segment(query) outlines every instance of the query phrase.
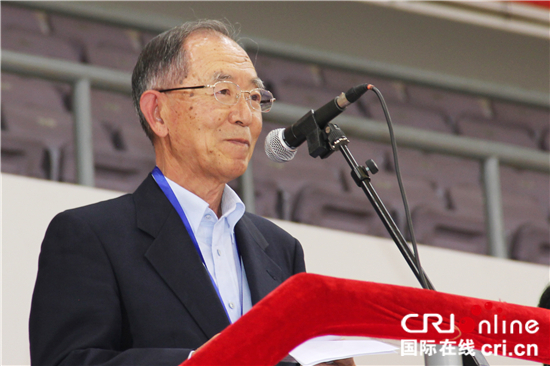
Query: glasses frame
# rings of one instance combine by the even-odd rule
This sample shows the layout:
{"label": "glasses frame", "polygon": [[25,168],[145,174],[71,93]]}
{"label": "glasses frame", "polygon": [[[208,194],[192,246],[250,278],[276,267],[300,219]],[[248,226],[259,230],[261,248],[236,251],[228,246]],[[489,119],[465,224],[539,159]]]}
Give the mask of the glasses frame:
{"label": "glasses frame", "polygon": [[[250,97],[250,93],[256,90],[269,92],[273,97],[273,95],[269,90],[262,88],[255,88],[248,91],[243,91],[239,85],[230,81],[222,80],[217,82],[212,85],[193,86],[185,87],[181,87],[156,90],[162,93],[175,91],[182,90],[190,90],[206,88],[215,88],[218,84],[223,83],[230,83],[236,86],[240,92],[237,94],[238,96],[233,104],[227,104],[222,102],[217,98],[215,92],[213,96],[220,103],[224,105],[236,105],[241,97],[242,93],[248,93],[249,97],[245,99],[250,107],[254,110],[258,110],[251,104]],[[270,98],[271,106],[266,110],[262,110],[260,102],[260,107],[259,111],[263,113],[267,113],[271,110],[273,103],[277,98]]]}

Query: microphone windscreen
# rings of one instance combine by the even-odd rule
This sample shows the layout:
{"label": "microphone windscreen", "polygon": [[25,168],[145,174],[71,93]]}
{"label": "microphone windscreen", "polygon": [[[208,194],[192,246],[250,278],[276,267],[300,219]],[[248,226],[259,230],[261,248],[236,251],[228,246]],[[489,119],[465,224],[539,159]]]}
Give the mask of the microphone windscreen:
{"label": "microphone windscreen", "polygon": [[289,161],[293,159],[296,153],[296,149],[293,149],[287,146],[283,139],[284,128],[280,128],[271,131],[266,137],[264,146],[266,154],[270,160],[280,163]]}

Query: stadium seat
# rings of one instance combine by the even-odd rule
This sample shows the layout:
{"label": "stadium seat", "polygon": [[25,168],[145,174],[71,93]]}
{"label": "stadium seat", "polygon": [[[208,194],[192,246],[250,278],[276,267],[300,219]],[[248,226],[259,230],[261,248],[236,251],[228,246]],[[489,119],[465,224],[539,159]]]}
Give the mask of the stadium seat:
{"label": "stadium seat", "polygon": [[132,29],[121,27],[108,25],[103,23],[90,21],[75,17],[71,17],[55,14],[51,14],[50,19],[52,29],[52,33],[64,38],[71,40],[81,45],[100,45],[132,51],[139,51],[141,47],[140,33]]}
{"label": "stadium seat", "polygon": [[[100,66],[105,66],[120,69],[128,70],[129,59],[134,59],[130,56],[123,55],[136,55],[142,49],[141,35],[138,31],[127,28],[113,26],[97,22],[55,14],[51,14],[50,18],[52,34],[65,39],[69,42],[83,54],[86,62]],[[112,51],[114,55],[110,55],[108,51]]]}
{"label": "stadium seat", "polygon": [[[65,96],[60,89],[64,89],[59,84],[41,79],[21,77],[13,74],[2,73],[1,87],[2,91],[2,105],[17,105],[22,107],[31,109],[35,108],[56,111],[63,113],[67,112],[64,100]],[[67,84],[66,89],[70,88]]]}
{"label": "stadium seat", "polygon": [[256,69],[258,76],[264,81],[266,88],[271,90],[274,94],[276,98],[280,97],[284,97],[283,93],[279,90],[279,85],[293,85],[297,86],[322,87],[324,83],[322,78],[321,69],[317,65],[305,63],[297,62],[281,58],[268,56],[263,54],[253,54],[251,57]]}
{"label": "stadium seat", "polygon": [[412,212],[412,223],[422,222],[422,225],[415,224],[415,235],[418,243],[426,244],[449,249],[474,253],[479,254],[487,254],[487,247],[484,222],[470,217],[456,214],[448,211],[444,213],[438,212],[426,207],[420,207]]}
{"label": "stadium seat", "polygon": [[107,125],[118,126],[128,124],[132,124],[139,125],[139,119],[136,111],[135,111],[131,97],[123,94],[94,89],[91,93],[92,107],[92,117]]}
{"label": "stadium seat", "polygon": [[63,39],[34,32],[25,30],[13,29],[9,29],[2,31],[2,49],[15,51],[23,53],[36,55],[45,57],[61,59],[76,62],[80,62],[82,57],[80,52]]}
{"label": "stadium seat", "polygon": [[449,205],[450,209],[465,216],[470,216],[474,218],[483,220],[484,212],[484,202],[483,191],[479,185],[462,184],[450,187],[448,191]]}
{"label": "stadium seat", "polygon": [[[444,231],[445,236],[452,233],[454,237],[451,242],[449,236],[440,242],[436,237],[433,242],[446,243],[451,248],[486,254],[484,206],[483,194],[479,186],[465,185],[449,188],[449,198],[452,209],[448,215],[442,215],[439,221],[449,220]],[[534,225],[540,227],[548,226],[547,217],[534,199],[526,196],[520,196],[504,195],[502,204],[506,245],[513,245],[513,240],[517,240],[517,232],[523,225]]]}
{"label": "stadium seat", "polygon": [[535,200],[546,214],[550,217],[550,174],[526,170],[521,170],[505,166],[500,167],[501,184],[501,188],[503,196],[516,195],[520,195],[527,196]]}
{"label": "stadium seat", "polygon": [[[264,151],[265,136],[271,131],[284,126],[264,121],[262,132],[258,140],[252,159],[253,173],[257,200],[257,212],[271,213],[276,212],[278,218],[290,220],[297,193],[304,187],[318,181],[325,182],[333,182],[339,185],[339,191],[343,191],[341,180],[341,170],[339,166],[329,162],[333,156],[323,160],[318,158],[314,159],[308,154],[307,143],[298,148],[296,156],[291,161],[284,163],[277,163],[269,160]],[[263,204],[272,205],[269,207],[262,207]]]}
{"label": "stadium seat", "polygon": [[135,190],[143,180],[153,169],[155,165],[155,160],[152,145],[146,137],[144,133],[138,125],[136,128],[123,127],[121,133],[123,142],[123,149],[119,150],[116,145],[112,150],[96,148],[94,153],[95,159],[95,168],[96,186],[104,188],[113,189],[126,192],[131,192]]}
{"label": "stadium seat", "polygon": [[[9,158],[15,158],[25,161],[25,169],[21,168],[24,175],[55,180],[59,180],[65,151],[73,140],[73,124],[71,116],[68,112],[62,112],[35,108],[31,109],[16,105],[7,105],[2,107],[2,160],[9,166]],[[41,150],[43,154],[37,154]]]}
{"label": "stadium seat", "polygon": [[462,116],[474,116],[480,118],[488,118],[492,117],[493,113],[491,108],[491,104],[488,99],[444,90],[431,87],[416,85],[407,85],[407,91],[408,99],[411,104],[428,107],[444,111],[453,121]]}
{"label": "stadium seat", "polygon": [[546,266],[550,265],[550,226],[536,223],[527,223],[518,229],[512,241],[510,253],[511,258],[519,260],[541,264]]}
{"label": "stadium seat", "polygon": [[46,13],[42,11],[7,5],[4,3],[1,10],[1,25],[2,33],[8,29],[18,29],[43,34],[48,34],[50,31]]}
{"label": "stadium seat", "polygon": [[[445,211],[445,213],[435,213],[436,216],[432,215],[433,219],[433,227],[425,226],[430,231],[422,232],[418,230],[418,240],[433,245],[446,248],[481,254],[487,254],[487,245],[483,197],[481,190],[478,186],[465,185],[451,187],[448,192],[450,210]],[[425,210],[421,209],[412,214],[415,221],[416,216],[425,214]],[[423,218],[427,222],[429,222],[428,217]]]}
{"label": "stadium seat", "polygon": [[[133,133],[126,131],[115,131],[94,119],[92,126],[93,128],[93,139],[95,178],[95,183],[96,187],[115,190],[125,192],[133,192],[149,172],[151,172],[155,164],[152,152],[152,146],[148,141],[143,132],[141,132],[148,145],[148,149],[135,147],[142,144]],[[69,150],[67,154],[67,161],[63,168],[63,181],[76,183],[76,173],[74,144]],[[119,133],[123,142],[119,145],[115,144],[115,133]]]}
{"label": "stadium seat", "polygon": [[[443,190],[452,186],[465,184],[472,185],[479,185],[480,181],[480,165],[478,161],[441,154],[429,153],[424,153],[420,151],[407,148],[399,148],[398,152],[399,156],[399,163],[402,175],[407,178],[423,178],[435,183],[439,189]],[[389,159],[391,171],[395,170],[393,159]]]}
{"label": "stadium seat", "polygon": [[131,51],[123,49],[93,45],[89,45],[87,48],[88,62],[93,65],[124,71],[131,73],[137,61],[139,55],[139,51]]}
{"label": "stadium seat", "polygon": [[120,126],[120,131],[123,142],[122,149],[126,151],[129,154],[153,164],[151,167],[151,171],[154,166],[154,151],[152,143],[148,138],[138,122],[126,124]]}
{"label": "stadium seat", "polygon": [[495,124],[480,119],[468,118],[458,120],[457,125],[457,129],[460,134],[466,136],[498,142],[521,146],[528,148],[537,149],[538,147],[536,142],[533,137],[533,132],[526,128],[523,128],[511,125]]}
{"label": "stadium seat", "polygon": [[[400,125],[413,127],[430,130],[435,132],[448,133],[450,134],[454,132],[452,128],[445,120],[445,116],[441,113],[432,109],[424,107],[419,107],[408,104],[397,102],[387,102],[388,110],[390,114],[392,121],[395,125]],[[377,99],[367,106],[370,117],[378,121],[387,122],[382,108]]]}
{"label": "stadium seat", "polygon": [[[394,173],[388,173],[380,172],[371,176],[371,183],[402,232],[406,237],[405,231],[407,227],[404,205],[398,183],[397,178]],[[407,196],[407,200],[411,213],[420,207],[425,207],[437,212],[445,211],[446,207],[444,198],[442,194],[437,192],[429,181],[422,179],[407,179],[403,178],[403,185]],[[413,222],[413,226],[424,225],[421,221]]]}
{"label": "stadium seat", "polygon": [[284,191],[280,190],[276,182],[272,180],[265,180],[260,179],[260,180],[255,181],[255,213],[261,216],[281,219],[290,220],[291,215],[290,211],[291,204],[288,200],[288,196],[284,196]]}
{"label": "stadium seat", "polygon": [[522,226],[528,224],[535,224],[541,226],[549,226],[548,218],[548,214],[539,203],[537,199],[524,195],[519,195],[507,194],[502,196],[502,202],[505,233],[508,242],[510,242],[517,230]]}
{"label": "stadium seat", "polygon": [[542,108],[508,102],[500,101],[493,101],[493,107],[495,114],[495,118],[498,120],[512,121],[527,128],[537,131],[547,128],[550,122],[550,110],[546,108]]}
{"label": "stadium seat", "polygon": [[350,192],[339,192],[339,184],[326,182],[317,182],[315,183],[306,185],[298,192],[294,211],[292,217],[294,221],[328,228],[365,234],[376,236],[388,236],[384,226],[365,195],[357,189]]}
{"label": "stadium seat", "polygon": [[48,159],[46,158],[42,144],[28,137],[18,136],[12,136],[2,128],[1,137],[1,169],[3,173],[8,173],[45,179],[49,173],[46,170],[44,159]]}
{"label": "stadium seat", "polygon": [[481,166],[480,162],[476,160],[434,153],[429,154],[428,170],[431,170],[430,174],[438,186],[447,188],[456,185],[479,185],[481,181]]}
{"label": "stadium seat", "polygon": [[254,182],[258,195],[267,195],[269,194],[277,198],[264,198],[262,202],[276,202],[276,206],[264,210],[272,213],[274,210],[280,214],[277,218],[290,220],[295,203],[297,195],[304,187],[309,186],[317,182],[330,183],[334,183],[338,188],[338,192],[342,192],[343,190],[340,180],[340,171],[326,169],[327,165],[323,164],[320,159],[314,159],[306,155],[311,162],[306,164],[298,159],[285,163],[277,163],[265,160],[261,154],[255,154],[253,157],[253,162]]}

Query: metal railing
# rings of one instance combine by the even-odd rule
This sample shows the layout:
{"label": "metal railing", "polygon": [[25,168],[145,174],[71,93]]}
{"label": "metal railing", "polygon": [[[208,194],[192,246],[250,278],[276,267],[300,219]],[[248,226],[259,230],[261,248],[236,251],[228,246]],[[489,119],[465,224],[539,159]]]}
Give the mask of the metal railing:
{"label": "metal railing", "polygon": [[[395,133],[399,146],[481,160],[490,254],[500,257],[508,257],[504,236],[499,168],[501,164],[548,173],[550,172],[550,153],[499,143],[400,126],[395,126]],[[2,50],[2,71],[66,82],[73,85],[77,176],[79,184],[94,186],[94,169],[91,118],[91,87],[131,94],[131,74],[105,68]],[[414,83],[491,98],[523,103],[539,107],[550,108],[550,96],[544,93],[457,77],[404,67],[379,63],[317,50],[313,50],[255,38],[255,43],[243,38],[244,48],[254,51],[258,49],[263,53],[324,66],[377,75]],[[148,30],[163,30],[174,24],[176,20],[145,19],[103,12],[77,4],[33,3],[27,2],[27,6],[111,22]],[[389,136],[386,124],[377,121],[342,115],[337,120],[348,135],[372,141],[389,142]],[[265,119],[287,125],[293,123],[307,111],[303,108],[281,103],[277,103]],[[249,211],[254,212],[254,191],[251,165],[241,180],[243,200]]]}

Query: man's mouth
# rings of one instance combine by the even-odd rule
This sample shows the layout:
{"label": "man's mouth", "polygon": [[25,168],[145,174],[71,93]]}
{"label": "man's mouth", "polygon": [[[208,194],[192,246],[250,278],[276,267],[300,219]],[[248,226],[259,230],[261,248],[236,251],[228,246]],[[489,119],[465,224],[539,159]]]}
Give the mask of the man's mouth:
{"label": "man's mouth", "polygon": [[244,139],[237,138],[233,138],[226,141],[240,145],[250,146],[250,144],[248,140],[243,138]]}

